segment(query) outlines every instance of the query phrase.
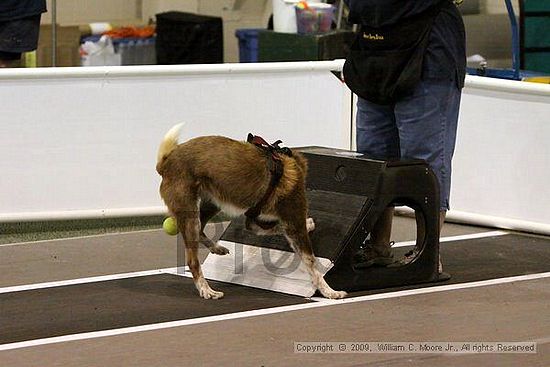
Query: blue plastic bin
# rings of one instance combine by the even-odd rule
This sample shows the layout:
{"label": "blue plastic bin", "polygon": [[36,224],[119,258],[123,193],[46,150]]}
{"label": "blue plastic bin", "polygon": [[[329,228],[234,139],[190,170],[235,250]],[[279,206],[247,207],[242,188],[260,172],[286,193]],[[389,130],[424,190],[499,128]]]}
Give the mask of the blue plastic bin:
{"label": "blue plastic bin", "polygon": [[[116,38],[112,39],[113,45],[116,53],[121,55],[121,65],[152,65],[156,64],[156,54],[155,47],[156,37],[143,38]],[[81,43],[85,43],[87,41],[96,42],[100,39],[101,35],[94,35],[81,38]]]}
{"label": "blue plastic bin", "polygon": [[263,29],[238,29],[235,34],[239,41],[239,62],[244,63],[258,62],[259,37],[259,33]]}

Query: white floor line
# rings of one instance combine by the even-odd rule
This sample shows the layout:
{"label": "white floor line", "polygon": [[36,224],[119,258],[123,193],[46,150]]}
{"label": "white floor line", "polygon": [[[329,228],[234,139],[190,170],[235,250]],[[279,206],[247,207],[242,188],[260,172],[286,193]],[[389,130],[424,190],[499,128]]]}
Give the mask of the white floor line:
{"label": "white floor line", "polygon": [[[262,316],[279,313],[339,305],[401,297],[481,287],[523,281],[547,278],[550,278],[550,272],[489,280],[476,282],[439,286],[371,295],[356,297],[340,300],[315,299],[317,302],[296,305],[284,306],[206,317],[153,324],[93,332],[76,334],[4,344],[0,344],[0,351],[10,350],[66,342],[98,338],[140,332],[157,330],[192,325],[245,318],[257,316]],[[209,302],[216,302],[218,301],[212,300]]]}
{"label": "white floor line", "polygon": [[116,232],[103,233],[99,234],[86,235],[70,237],[50,239],[31,241],[0,244],[0,248],[4,247],[15,246],[28,245],[32,245],[50,242],[77,240],[91,238],[96,238],[108,236],[116,236],[121,235],[136,234],[153,232],[162,231],[162,227],[157,229],[149,229],[132,231]]}
{"label": "white floor line", "polygon": [[[445,237],[440,238],[440,243],[456,241],[461,241],[466,240],[483,238],[500,236],[510,234],[510,232],[497,230],[498,231],[493,231],[477,233],[470,234]],[[397,242],[391,247],[398,247],[413,246],[416,244],[416,240],[411,241],[407,241]]]}
{"label": "white floor line", "polygon": [[[149,229],[132,231],[104,233],[98,234],[78,236],[62,238],[31,241],[1,244],[0,243],[0,248],[4,247],[24,245],[31,245],[51,242],[64,241],[77,240],[89,238],[96,238],[108,236],[113,236],[133,234],[158,232],[163,230],[159,228],[157,229]],[[488,232],[484,232],[473,234],[448,237],[444,237],[440,239],[440,242],[454,241],[464,239],[470,239],[488,237],[508,234],[511,232],[503,231],[492,231]],[[414,245],[414,241],[405,241],[403,242],[396,243],[395,247]]]}
{"label": "white floor line", "polygon": [[338,300],[334,300],[318,297],[310,298],[313,300],[321,303],[332,304],[344,304],[391,298],[440,292],[447,291],[467,289],[511,283],[515,282],[550,278],[550,272],[545,272],[543,273],[539,273],[516,276],[491,279],[486,280],[437,286],[421,288],[385,293],[354,297]]}
{"label": "white floor line", "polygon": [[[165,269],[157,269],[146,271],[133,272],[100,276],[72,279],[59,281],[38,283],[0,288],[0,294],[5,293],[54,287],[104,281],[113,280],[136,277],[160,274],[163,273],[176,274],[176,268],[167,268]],[[506,231],[492,231],[473,234],[440,238],[440,242],[445,242],[497,236],[508,234]],[[415,244],[415,241],[403,241],[395,244],[393,247],[411,246]],[[101,237],[105,235],[97,235]]]}
{"label": "white floor line", "polygon": [[113,274],[107,275],[73,279],[58,281],[39,283],[6,287],[0,288],[0,294],[48,288],[65,286],[98,282],[114,280],[163,274],[177,274],[178,267],[168,268],[151,270],[125,273]]}

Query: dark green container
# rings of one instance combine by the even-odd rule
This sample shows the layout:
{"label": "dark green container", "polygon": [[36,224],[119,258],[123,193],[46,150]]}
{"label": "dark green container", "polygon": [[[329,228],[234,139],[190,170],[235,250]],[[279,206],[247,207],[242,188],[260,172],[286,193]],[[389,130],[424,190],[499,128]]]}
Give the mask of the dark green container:
{"label": "dark green container", "polygon": [[520,16],[521,34],[521,68],[525,70],[550,73],[550,0],[520,0],[521,12]]}
{"label": "dark green container", "polygon": [[312,61],[341,59],[346,57],[353,38],[354,33],[350,31],[342,31],[334,32],[318,35],[305,35],[267,31],[263,31],[259,33],[259,45],[258,58],[260,62],[301,61]]}

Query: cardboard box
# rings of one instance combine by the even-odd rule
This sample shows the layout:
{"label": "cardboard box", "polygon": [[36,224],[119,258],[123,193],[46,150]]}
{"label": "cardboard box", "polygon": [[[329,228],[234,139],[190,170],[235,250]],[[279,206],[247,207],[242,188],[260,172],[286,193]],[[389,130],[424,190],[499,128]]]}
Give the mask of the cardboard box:
{"label": "cardboard box", "polygon": [[[81,32],[78,26],[61,26],[57,25],[56,29],[57,33],[57,45],[56,66],[63,66],[67,67],[74,66],[80,66],[81,62],[79,52]],[[41,25],[40,30],[37,53],[37,67],[47,67],[52,66],[52,25]]]}

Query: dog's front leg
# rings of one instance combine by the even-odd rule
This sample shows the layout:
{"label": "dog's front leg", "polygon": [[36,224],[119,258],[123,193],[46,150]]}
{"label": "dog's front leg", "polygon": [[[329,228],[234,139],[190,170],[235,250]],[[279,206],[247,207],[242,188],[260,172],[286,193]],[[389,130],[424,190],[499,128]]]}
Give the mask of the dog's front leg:
{"label": "dog's front leg", "polygon": [[[344,291],[334,291],[326,282],[323,276],[316,267],[316,259],[314,255],[306,226],[304,221],[299,221],[297,222],[288,222],[284,224],[285,234],[287,240],[295,252],[300,256],[301,260],[305,265],[307,270],[310,275],[313,284],[320,292],[324,297],[332,299],[338,299],[343,298],[348,294]],[[299,226],[294,224],[300,222]]]}
{"label": "dog's front leg", "polygon": [[207,299],[218,299],[224,296],[223,292],[214,291],[209,285],[203,275],[200,263],[198,259],[198,249],[200,238],[200,220],[197,212],[195,210],[196,215],[188,215],[192,212],[187,212],[186,214],[177,216],[177,221],[180,228],[179,228],[185,243],[185,249],[187,264],[193,276],[195,285],[201,297]]}
{"label": "dog's front leg", "polygon": [[310,217],[306,219],[306,228],[308,233],[313,231],[315,228],[315,223],[313,219],[313,218]]}
{"label": "dog's front leg", "polygon": [[203,245],[208,248],[211,253],[219,255],[224,255],[229,254],[229,250],[225,247],[220,245],[216,242],[213,241],[204,234],[204,229],[209,220],[220,212],[220,208],[208,200],[202,199],[200,203],[200,220],[201,224],[200,229],[200,238],[199,242]]}

